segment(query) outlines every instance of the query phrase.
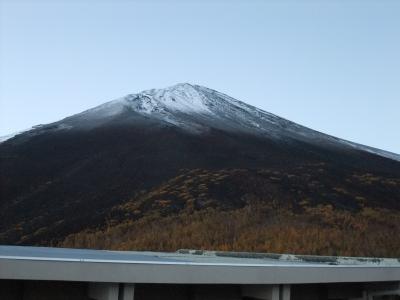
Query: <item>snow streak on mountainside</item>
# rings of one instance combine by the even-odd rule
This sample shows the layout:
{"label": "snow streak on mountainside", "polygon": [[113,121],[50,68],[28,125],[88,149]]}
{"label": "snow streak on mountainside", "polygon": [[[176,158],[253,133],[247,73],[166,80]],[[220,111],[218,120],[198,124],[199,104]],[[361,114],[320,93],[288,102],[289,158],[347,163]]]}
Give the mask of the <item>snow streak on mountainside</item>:
{"label": "snow streak on mountainside", "polygon": [[400,155],[347,141],[315,131],[282,118],[232,98],[226,95],[205,87],[183,83],[168,88],[147,90],[137,94],[131,94],[67,118],[55,123],[35,128],[24,133],[34,135],[50,131],[74,129],[89,129],[110,124],[129,124],[167,126],[175,126],[197,135],[213,129],[256,135],[283,142],[298,141],[320,146],[348,149],[354,149],[364,151],[395,160],[400,161]]}

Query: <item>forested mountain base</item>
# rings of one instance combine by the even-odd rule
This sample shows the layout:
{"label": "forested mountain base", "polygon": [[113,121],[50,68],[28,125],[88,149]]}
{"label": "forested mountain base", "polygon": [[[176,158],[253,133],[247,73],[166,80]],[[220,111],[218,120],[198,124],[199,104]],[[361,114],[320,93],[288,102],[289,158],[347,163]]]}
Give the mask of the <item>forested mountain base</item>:
{"label": "forested mountain base", "polygon": [[398,213],[392,213],[388,211],[366,208],[357,213],[353,214],[347,212],[335,210],[330,205],[306,208],[307,214],[297,214],[289,209],[282,209],[276,210],[261,206],[249,205],[243,208],[227,212],[220,211],[211,208],[191,214],[183,214],[160,219],[156,216],[149,217],[136,221],[128,221],[115,226],[110,226],[100,231],[86,231],[71,235],[58,246],[69,247],[124,250],[140,250],[173,251],[183,248],[232,251],[246,251],[326,255],[388,257],[400,257],[400,217]]}
{"label": "forested mountain base", "polygon": [[[213,171],[201,170],[191,170],[148,192],[114,208],[105,227],[85,230],[69,236],[57,246],[70,247],[106,249],[172,251],[183,248],[235,251],[249,251],[325,255],[400,257],[400,213],[396,206],[400,184],[400,179],[389,179],[370,174],[354,174],[346,178],[337,186],[328,185],[328,177],[319,177],[317,173],[326,171],[325,165],[311,165],[288,172],[279,172],[267,169],[251,170],[238,169]],[[382,207],[374,194],[368,191],[381,189],[380,196],[393,197],[392,201],[385,201],[385,205],[392,202],[393,208]]]}

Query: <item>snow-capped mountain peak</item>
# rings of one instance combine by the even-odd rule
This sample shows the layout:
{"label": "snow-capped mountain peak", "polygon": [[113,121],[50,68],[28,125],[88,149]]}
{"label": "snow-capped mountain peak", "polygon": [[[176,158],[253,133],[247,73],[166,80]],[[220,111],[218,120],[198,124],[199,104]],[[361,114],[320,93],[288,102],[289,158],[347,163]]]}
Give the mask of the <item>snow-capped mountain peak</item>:
{"label": "snow-capped mountain peak", "polygon": [[50,131],[81,130],[89,130],[94,128],[116,124],[127,126],[141,126],[145,127],[156,126],[161,128],[165,126],[177,128],[193,134],[206,133],[213,129],[234,133],[238,133],[260,137],[282,143],[290,143],[297,142],[309,144],[320,147],[349,150],[359,150],[364,151],[400,161],[400,155],[358,144],[333,137],[300,125],[235,99],[224,94],[202,86],[185,83],[181,83],[162,89],[152,89],[133,94],[114,100],[51,124],[32,129],[24,133],[33,136]]}
{"label": "snow-capped mountain peak", "polygon": [[207,100],[201,92],[193,85],[186,83],[182,83],[163,89],[154,89],[142,91],[141,93],[129,95],[124,98],[128,103],[140,103],[142,111],[150,113],[159,110],[168,109],[188,113],[212,113],[207,105]]}

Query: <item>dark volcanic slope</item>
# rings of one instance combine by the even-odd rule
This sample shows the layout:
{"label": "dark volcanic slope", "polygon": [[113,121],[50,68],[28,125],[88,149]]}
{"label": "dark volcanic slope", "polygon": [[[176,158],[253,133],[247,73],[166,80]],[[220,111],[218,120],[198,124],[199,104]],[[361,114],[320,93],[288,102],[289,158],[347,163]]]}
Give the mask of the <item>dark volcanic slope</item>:
{"label": "dark volcanic slope", "polygon": [[[152,90],[122,98],[52,124],[37,127],[0,144],[0,182],[1,186],[0,215],[0,243],[19,244],[46,244],[64,239],[67,235],[84,229],[102,226],[110,215],[110,209],[136,197],[192,169],[214,170],[233,169],[259,170],[268,168],[275,171],[289,172],[305,166],[323,163],[328,171],[317,176],[323,176],[327,190],[340,185],[345,177],[350,178],[355,174],[372,174],[384,179],[397,181],[400,177],[400,163],[397,155],[352,143],[319,133],[255,108],[214,91],[202,87],[184,84],[163,90]],[[352,188],[354,195],[360,192],[369,206],[400,210],[399,189],[377,184],[367,187],[361,184]],[[283,185],[278,185],[278,189],[271,190],[267,185],[261,192],[267,198],[273,192],[275,197],[289,198]],[[348,205],[339,199],[332,204],[349,209],[356,209],[357,205],[349,200]],[[306,197],[313,197],[313,191],[305,189],[301,193]],[[224,198],[221,192],[212,198],[218,201]],[[323,192],[314,200],[323,203]],[[236,185],[240,187],[241,181],[235,177]],[[248,186],[248,182],[244,179],[241,184]],[[235,194],[231,194],[234,203]]]}

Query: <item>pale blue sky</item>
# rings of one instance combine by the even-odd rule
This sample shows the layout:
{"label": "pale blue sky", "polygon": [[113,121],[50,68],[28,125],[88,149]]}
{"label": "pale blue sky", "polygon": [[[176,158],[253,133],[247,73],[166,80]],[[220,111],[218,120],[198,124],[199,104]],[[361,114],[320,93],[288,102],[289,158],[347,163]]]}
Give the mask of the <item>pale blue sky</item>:
{"label": "pale blue sky", "polygon": [[89,1],[64,0],[44,1],[0,0],[0,136],[38,124],[51,122],[121,96],[151,88],[161,88],[180,82],[188,82],[207,86],[286,118],[320,131],[357,142],[400,153],[400,1],[220,1]]}

